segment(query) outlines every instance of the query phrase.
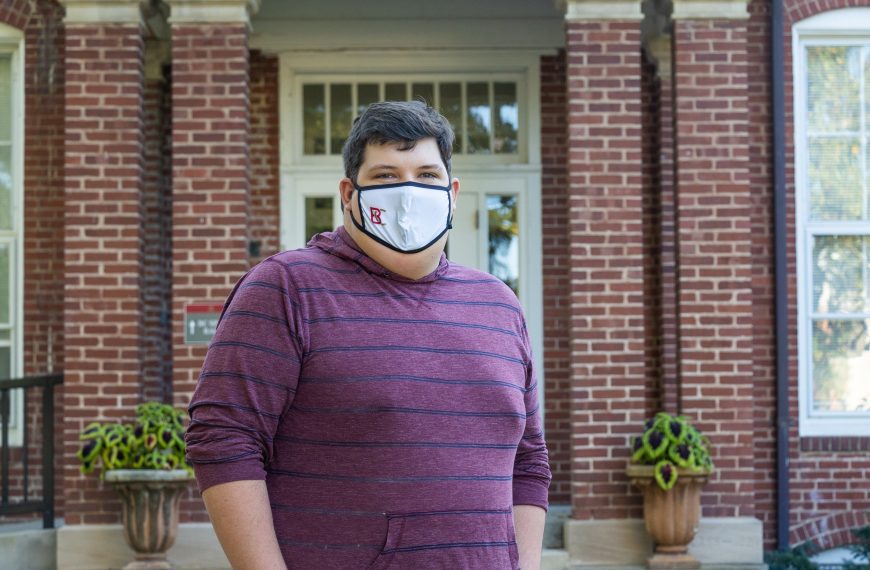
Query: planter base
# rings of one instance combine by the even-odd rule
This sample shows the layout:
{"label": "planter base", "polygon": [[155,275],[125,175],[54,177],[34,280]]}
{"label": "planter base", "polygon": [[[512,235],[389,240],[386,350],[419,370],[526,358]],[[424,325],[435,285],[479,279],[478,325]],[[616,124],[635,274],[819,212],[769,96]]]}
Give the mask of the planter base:
{"label": "planter base", "polygon": [[147,556],[137,555],[136,559],[124,566],[122,570],[175,570],[175,567],[169,562],[165,556],[149,557]]}
{"label": "planter base", "polygon": [[699,561],[694,557],[685,553],[665,553],[655,552],[647,561],[647,567],[651,570],[699,570],[701,565]]}

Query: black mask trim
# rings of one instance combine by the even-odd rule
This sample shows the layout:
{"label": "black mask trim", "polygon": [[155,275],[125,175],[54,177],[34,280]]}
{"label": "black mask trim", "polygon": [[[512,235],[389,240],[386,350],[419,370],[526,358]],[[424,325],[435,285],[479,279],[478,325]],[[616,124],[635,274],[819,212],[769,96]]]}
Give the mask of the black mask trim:
{"label": "black mask trim", "polygon": [[401,182],[377,185],[359,186],[354,181],[354,187],[358,192],[357,200],[358,210],[362,213],[361,195],[362,191],[411,186],[426,189],[441,191],[446,191],[448,195],[448,212],[445,227],[436,237],[427,244],[419,248],[412,250],[403,250],[396,247],[370,232],[365,228],[364,224],[365,220],[362,217],[362,223],[358,222],[353,216],[352,207],[349,213],[354,226],[376,242],[396,252],[407,254],[412,254],[421,252],[427,249],[443,237],[446,232],[452,229],[452,199],[451,184],[449,183],[445,186],[440,186],[424,184],[415,182]]}

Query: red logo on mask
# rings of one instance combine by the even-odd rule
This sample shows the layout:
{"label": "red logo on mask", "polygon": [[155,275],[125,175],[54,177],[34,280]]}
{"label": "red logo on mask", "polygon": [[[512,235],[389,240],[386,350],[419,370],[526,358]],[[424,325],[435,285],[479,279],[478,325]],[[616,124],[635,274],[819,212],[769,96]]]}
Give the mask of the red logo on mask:
{"label": "red logo on mask", "polygon": [[383,225],[381,218],[381,214],[386,210],[374,207],[370,207],[370,219],[373,224]]}

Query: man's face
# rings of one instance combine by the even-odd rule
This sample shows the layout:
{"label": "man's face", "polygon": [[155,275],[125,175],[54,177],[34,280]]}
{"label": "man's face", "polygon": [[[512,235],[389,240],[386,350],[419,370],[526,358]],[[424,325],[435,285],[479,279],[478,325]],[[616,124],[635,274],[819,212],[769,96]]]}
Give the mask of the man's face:
{"label": "man's face", "polygon": [[359,186],[411,181],[440,186],[447,186],[448,174],[442,160],[436,140],[430,137],[419,141],[412,149],[400,150],[401,143],[369,144],[366,148],[363,161],[356,181]]}
{"label": "man's face", "polygon": [[[432,137],[419,140],[413,148],[404,150],[401,143],[369,144],[366,148],[362,163],[357,176],[356,185],[361,187],[409,182],[443,187],[450,186],[452,208],[455,209],[459,185],[458,179],[451,179],[442,160],[436,140]],[[345,218],[344,225],[351,236],[369,255],[378,256],[380,262],[384,262],[382,255],[392,256],[397,253],[376,242],[359,230],[351,220],[362,220],[354,182],[345,177],[340,183],[341,200],[345,210]],[[400,254],[408,257],[440,255],[447,240],[446,232],[435,244],[418,254]]]}

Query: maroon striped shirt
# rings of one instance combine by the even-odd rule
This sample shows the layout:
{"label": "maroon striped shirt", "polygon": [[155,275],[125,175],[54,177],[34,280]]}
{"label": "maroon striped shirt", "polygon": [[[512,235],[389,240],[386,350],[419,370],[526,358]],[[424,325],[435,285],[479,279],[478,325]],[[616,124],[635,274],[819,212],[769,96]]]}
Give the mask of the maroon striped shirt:
{"label": "maroon striped shirt", "polygon": [[187,453],[201,489],[236,480],[266,479],[277,537],[289,569],[421,568],[516,569],[518,558],[511,508],[518,503],[546,508],[550,476],[529,342],[522,312],[513,291],[488,274],[448,262],[443,255],[435,272],[417,281],[393,275],[359,251],[343,228],[315,237],[309,248],[276,254],[251,270],[237,285],[228,299],[192,401]]}

